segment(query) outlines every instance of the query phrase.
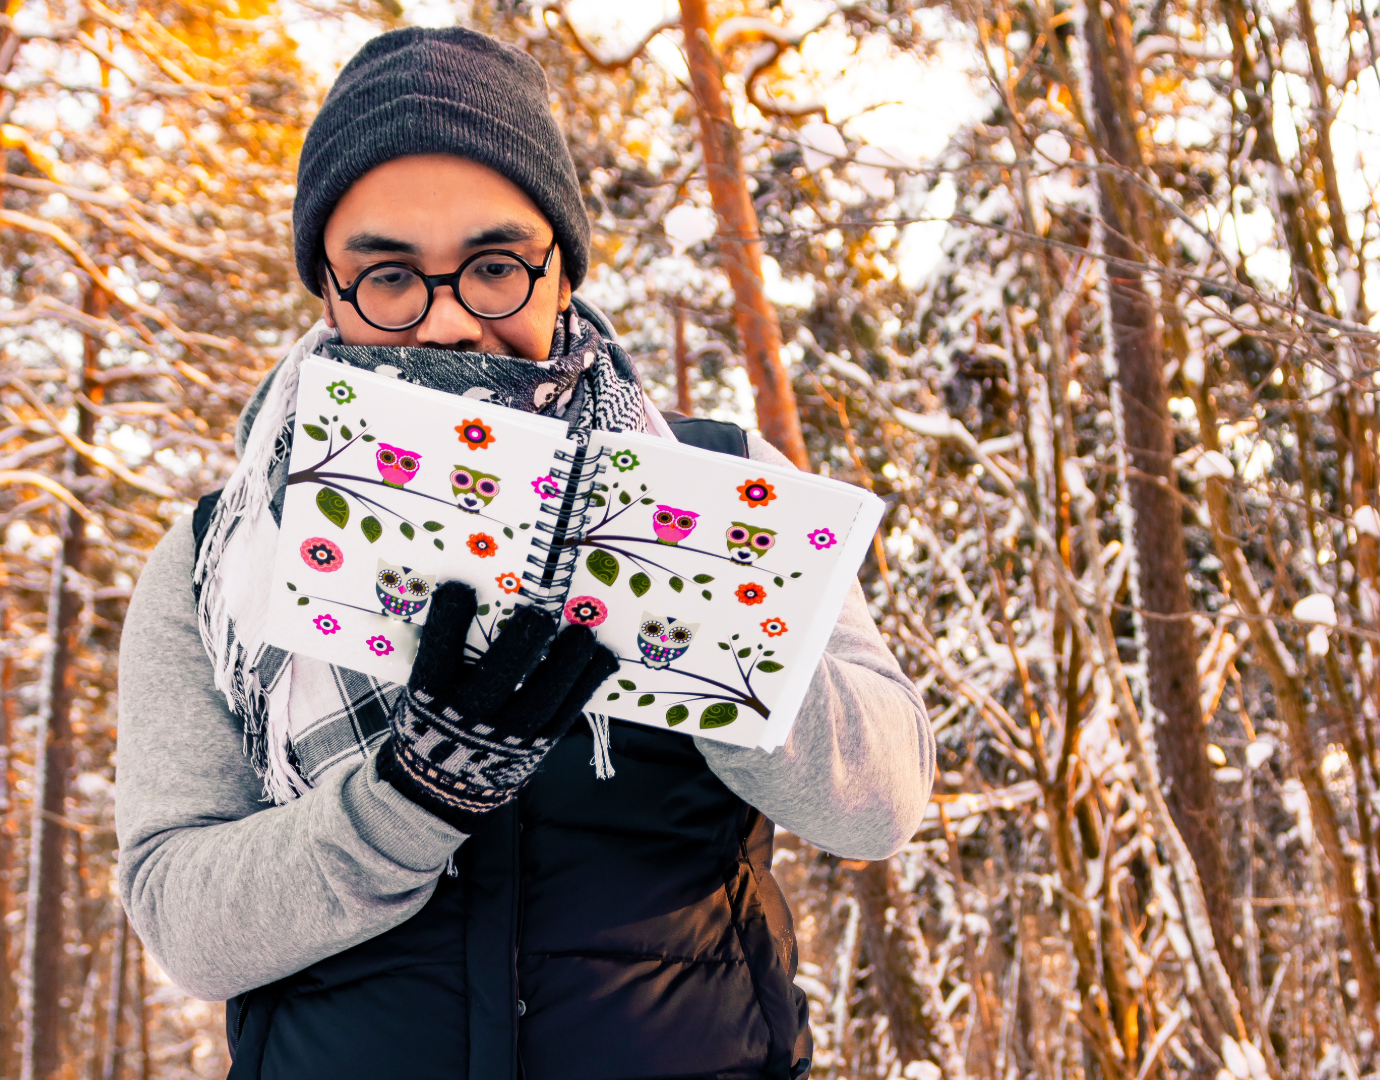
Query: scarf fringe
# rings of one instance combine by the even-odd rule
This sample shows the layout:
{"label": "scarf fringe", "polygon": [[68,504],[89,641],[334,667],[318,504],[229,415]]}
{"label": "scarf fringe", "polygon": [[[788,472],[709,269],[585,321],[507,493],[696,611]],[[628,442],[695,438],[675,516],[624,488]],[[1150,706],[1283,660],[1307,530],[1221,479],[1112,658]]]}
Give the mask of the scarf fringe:
{"label": "scarf fringe", "polygon": [[613,778],[616,774],[611,758],[610,743],[609,718],[606,714],[585,713],[593,737],[594,747],[594,755],[591,761],[599,780],[607,780]]}

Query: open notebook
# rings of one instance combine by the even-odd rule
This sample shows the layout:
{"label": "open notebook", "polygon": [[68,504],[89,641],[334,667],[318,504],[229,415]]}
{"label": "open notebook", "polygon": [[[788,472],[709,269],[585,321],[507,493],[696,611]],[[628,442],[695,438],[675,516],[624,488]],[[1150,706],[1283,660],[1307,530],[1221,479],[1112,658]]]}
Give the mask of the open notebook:
{"label": "open notebook", "polygon": [[273,577],[269,641],[278,646],[391,681],[407,681],[435,584],[458,579],[476,588],[481,606],[467,648],[481,653],[517,603],[536,603],[590,628],[622,659],[620,670],[590,699],[587,712],[772,750],[785,740],[882,512],[882,501],[860,488],[789,469],[721,455],[647,435],[593,431],[571,439],[564,422],[429,389],[314,356],[301,365],[293,446]]}

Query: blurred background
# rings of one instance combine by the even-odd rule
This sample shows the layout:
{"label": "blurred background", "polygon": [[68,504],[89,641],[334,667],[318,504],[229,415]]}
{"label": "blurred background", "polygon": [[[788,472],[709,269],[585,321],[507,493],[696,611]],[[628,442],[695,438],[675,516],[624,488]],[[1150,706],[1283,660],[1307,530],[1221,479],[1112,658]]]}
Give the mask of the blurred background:
{"label": "blurred background", "polygon": [[857,864],[780,835],[776,868],[794,908],[817,1051],[815,1078],[1357,1078],[1380,1075],[1380,810],[1376,729],[1380,694],[1376,406],[1380,151],[1377,25],[1367,0],[855,0],[282,0],[0,0],[0,979],[0,1078],[217,1078],[227,1071],[222,1006],[190,1000],[166,979],[125,922],[115,891],[116,658],[124,609],[145,558],[170,524],[233,469],[232,423],[262,374],[319,315],[289,258],[296,161],[303,134],[339,66],[369,37],[397,25],[464,23],[527,49],[546,69],[594,223],[593,267],[583,293],[610,314],[659,405],[757,427],[806,468],[875,489],[889,509],[861,575],[878,624],[932,709],[942,770],[923,828],[894,860]]}

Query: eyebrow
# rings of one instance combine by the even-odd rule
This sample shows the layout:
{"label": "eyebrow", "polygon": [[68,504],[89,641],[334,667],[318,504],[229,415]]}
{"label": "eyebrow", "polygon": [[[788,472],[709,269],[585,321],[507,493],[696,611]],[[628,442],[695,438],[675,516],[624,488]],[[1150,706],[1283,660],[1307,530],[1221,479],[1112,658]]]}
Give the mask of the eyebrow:
{"label": "eyebrow", "polygon": [[[490,226],[468,236],[461,246],[465,248],[476,248],[538,239],[541,233],[535,226],[519,221],[511,220]],[[353,234],[344,245],[344,251],[366,255],[387,254],[400,254],[418,256],[422,253],[419,246],[408,241],[369,232]]]}
{"label": "eyebrow", "polygon": [[419,255],[421,250],[418,246],[407,241],[367,232],[354,234],[346,242],[344,249],[349,252],[363,254],[396,254]]}
{"label": "eyebrow", "polygon": [[510,220],[489,227],[467,237],[463,246],[472,248],[504,243],[508,243],[538,239],[541,233],[535,226],[515,220]]}

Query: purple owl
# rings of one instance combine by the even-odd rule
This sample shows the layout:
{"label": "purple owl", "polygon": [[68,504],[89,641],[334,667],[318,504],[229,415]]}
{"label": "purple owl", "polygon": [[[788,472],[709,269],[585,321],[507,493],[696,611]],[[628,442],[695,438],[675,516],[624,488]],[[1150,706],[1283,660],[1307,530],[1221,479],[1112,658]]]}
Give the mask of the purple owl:
{"label": "purple owl", "polygon": [[380,442],[376,454],[376,463],[384,483],[390,487],[401,488],[413,479],[419,467],[420,455]]}
{"label": "purple owl", "polygon": [[660,543],[675,546],[695,529],[699,514],[671,507],[663,504],[658,504],[653,519],[653,530]]}

